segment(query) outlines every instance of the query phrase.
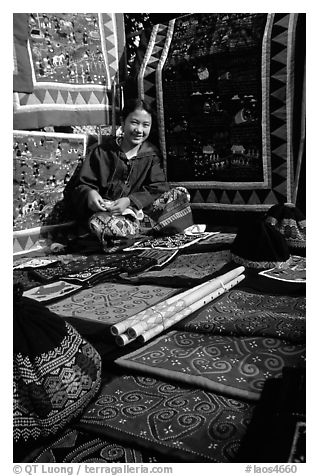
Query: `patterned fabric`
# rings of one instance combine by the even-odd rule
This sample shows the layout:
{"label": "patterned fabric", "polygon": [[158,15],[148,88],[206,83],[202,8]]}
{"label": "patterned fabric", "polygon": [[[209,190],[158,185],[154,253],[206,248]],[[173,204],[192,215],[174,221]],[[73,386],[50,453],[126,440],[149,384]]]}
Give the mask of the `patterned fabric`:
{"label": "patterned fabric", "polygon": [[229,249],[231,246],[236,236],[236,233],[232,233],[214,232],[216,233],[211,233],[203,240],[201,240],[182,252],[188,252],[192,253],[206,251],[217,251],[220,249]]}
{"label": "patterned fabric", "polygon": [[89,228],[98,238],[105,249],[112,245],[112,239],[117,238],[127,238],[138,235],[139,231],[146,233],[172,235],[182,231],[193,223],[191,210],[189,204],[189,196],[186,189],[173,189],[161,195],[153,204],[151,208],[146,210],[146,216],[141,220],[137,217],[130,215],[123,214],[123,216],[114,216],[106,212],[96,212],[89,220]]}
{"label": "patterned fabric", "polygon": [[282,369],[286,366],[303,367],[305,359],[305,345],[292,344],[272,338],[215,336],[188,332],[172,331],[141,348],[116,360],[119,365],[142,372],[161,377],[170,378],[174,380],[221,393],[227,396],[256,400],[260,398],[262,389],[266,380],[272,378],[279,378],[282,374]]}
{"label": "patterned fabric", "polygon": [[269,295],[237,289],[233,289],[210,304],[189,319],[176,324],[178,329],[193,332],[206,333],[214,335],[255,336],[276,338],[298,343],[304,343],[306,335],[306,301],[305,297],[300,297]]}
{"label": "patterned fabric", "polygon": [[98,212],[93,214],[89,221],[89,227],[92,233],[94,233],[102,243],[102,246],[107,247],[109,243],[111,238],[125,238],[125,237],[137,235],[139,231],[139,220],[132,218],[134,217],[118,216],[114,216],[109,213],[105,212]]}
{"label": "patterned fabric", "polygon": [[110,325],[133,315],[167,298],[177,292],[173,288],[157,286],[145,285],[138,286],[126,284],[108,283],[105,283],[94,286],[93,288],[85,289],[70,297],[49,306],[49,309],[59,315],[72,320],[79,319],[83,319],[88,321],[93,325],[94,323],[99,324]]}
{"label": "patterned fabric", "polygon": [[40,451],[38,450],[36,456],[30,457],[23,462],[46,463],[101,463],[106,465],[116,463],[150,463],[163,462],[168,461],[166,457],[154,451],[149,451],[142,448],[138,449],[123,445],[120,441],[86,432],[75,429],[68,429],[55,441]]}
{"label": "patterned fabric", "polygon": [[51,301],[63,298],[68,295],[78,291],[81,289],[81,286],[63,281],[58,281],[53,283],[43,285],[27,290],[23,294],[24,296],[35,300],[41,302],[51,302]]}
{"label": "patterned fabric", "polygon": [[[41,269],[37,269],[30,271],[32,275],[45,282],[48,282],[63,278],[73,274],[93,270],[97,268],[111,268],[116,264],[124,260],[128,260],[134,253],[129,253],[126,255],[114,255],[96,254],[87,256],[85,255],[72,255],[73,259],[67,259],[66,257],[70,255],[65,255],[65,259],[63,255],[59,255],[59,262],[53,265]],[[135,256],[139,253],[135,252]]]}
{"label": "patterned fabric", "polygon": [[111,89],[122,62],[125,41],[123,13],[77,13],[73,14],[63,13],[56,14],[32,13],[25,19],[26,27],[29,31],[29,43],[21,52],[32,69],[33,83],[33,93],[14,92],[14,129],[37,129],[48,126],[83,125],[110,125],[114,117],[112,108],[118,109],[115,99],[111,94]]}
{"label": "patterned fabric", "polygon": [[170,236],[157,237],[153,237],[149,239],[144,239],[141,241],[137,241],[130,247],[126,250],[147,249],[172,250],[180,250],[185,248],[190,247],[195,244],[202,240],[206,240],[206,238],[215,234],[207,232],[191,233],[187,234],[185,230],[185,233],[177,233]]}
{"label": "patterned fabric", "polygon": [[167,461],[176,456],[184,461],[197,462],[231,462],[238,451],[240,442],[246,431],[254,409],[254,404],[248,403],[218,395],[203,390],[186,388],[149,377],[141,376],[124,375],[114,378],[105,384],[95,402],[88,406],[77,427],[84,431],[94,432],[100,436],[118,438],[124,444],[137,444],[141,447],[155,450],[166,455]]}
{"label": "patterned fabric", "polygon": [[174,258],[178,252],[178,250],[167,250],[149,249],[144,250],[146,251],[142,251],[140,256],[154,259],[156,260],[156,264],[151,268],[154,269],[158,269],[162,268],[167,265],[170,261],[174,259]]}
{"label": "patterned fabric", "polygon": [[26,55],[28,38],[28,15],[25,13],[15,14],[13,16],[13,66],[14,64],[13,73],[13,91],[27,93],[32,93],[33,89],[32,75],[31,66]]}
{"label": "patterned fabric", "polygon": [[[13,134],[13,192],[14,231],[23,230],[40,226],[60,224],[71,220],[62,203],[64,187],[85,155],[86,145],[85,135],[38,132],[28,132],[15,130]],[[20,238],[21,249],[27,248],[27,242],[32,236],[16,234],[16,239]]]}
{"label": "patterned fabric", "polygon": [[187,190],[183,187],[176,187],[163,194],[153,202],[152,210],[147,213],[151,224],[152,231],[158,233],[158,234],[171,235],[181,232],[193,224],[192,212],[189,204],[190,196]]}
{"label": "patterned fabric", "polygon": [[29,289],[31,289],[38,286],[41,286],[43,283],[36,278],[31,275],[30,274],[28,270],[20,269],[14,269],[13,272],[13,282],[14,284],[18,284],[18,283],[22,286],[25,291]]}
{"label": "patterned fabric", "polygon": [[[296,76],[302,73],[302,66],[295,54],[304,31],[298,28],[299,14],[291,13],[262,14],[252,13],[208,14],[196,13],[183,16],[171,21],[168,26],[154,25],[138,78],[139,94],[149,100],[157,111],[161,147],[168,179],[173,186],[184,185],[191,194],[192,208],[227,210],[266,210],[274,204],[291,201],[299,177],[295,178],[294,167],[298,152],[298,139],[304,114],[300,114],[293,98],[302,95]],[[293,122],[298,130],[297,136],[293,127]]]}
{"label": "patterned fabric", "polygon": [[59,260],[55,257],[36,257],[34,258],[23,258],[19,260],[15,260],[13,267],[15,269],[34,268],[45,267],[57,262]]}
{"label": "patterned fabric", "polygon": [[91,285],[114,280],[122,272],[126,272],[130,274],[138,273],[149,268],[157,263],[156,259],[146,256],[142,256],[137,253],[129,253],[122,255],[102,255],[88,256],[80,262],[75,262],[67,264],[61,264],[43,269],[31,270],[30,273],[38,279],[45,282],[55,281],[60,278],[68,282],[85,285]]}
{"label": "patterned fabric", "polygon": [[156,283],[171,286],[178,286],[178,287],[195,285],[202,281],[210,279],[216,275],[221,274],[221,270],[230,263],[230,254],[229,250],[210,253],[182,254],[178,256],[164,268],[160,270],[152,270],[144,272],[141,275],[122,278],[135,283]]}
{"label": "patterned fabric", "polygon": [[306,283],[306,258],[299,256],[291,256],[287,263],[282,266],[259,272],[260,275],[265,276],[269,278],[281,281],[296,283]]}
{"label": "patterned fabric", "polygon": [[290,248],[299,248],[304,249],[306,246],[306,219],[302,212],[292,204],[286,204],[282,205],[274,205],[268,212],[265,221],[276,228],[284,237],[287,243]]}
{"label": "patterned fabric", "polygon": [[24,443],[37,440],[41,437],[52,436],[81,414],[84,408],[95,394],[99,388],[101,376],[101,360],[99,355],[93,347],[81,337],[75,329],[60,318],[38,304],[22,297],[21,301],[15,302],[14,313],[14,338],[13,381],[14,385],[13,428],[14,441]]}

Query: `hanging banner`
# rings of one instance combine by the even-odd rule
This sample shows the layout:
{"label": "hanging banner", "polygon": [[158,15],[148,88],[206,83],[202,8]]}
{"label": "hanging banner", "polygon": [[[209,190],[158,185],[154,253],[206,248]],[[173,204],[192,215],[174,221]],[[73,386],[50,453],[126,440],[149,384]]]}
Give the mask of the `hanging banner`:
{"label": "hanging banner", "polygon": [[[33,91],[24,88],[14,82],[14,129],[38,129],[46,126],[87,125],[108,125],[112,123],[112,105],[111,88],[117,77],[120,63],[123,64],[124,59],[125,37],[123,13],[79,13],[65,14],[34,13],[27,16],[23,14],[15,14],[14,30],[14,51],[17,65],[29,63],[29,67],[32,73]],[[25,22],[28,22],[29,37],[27,42],[22,43],[17,40],[26,29]]]}

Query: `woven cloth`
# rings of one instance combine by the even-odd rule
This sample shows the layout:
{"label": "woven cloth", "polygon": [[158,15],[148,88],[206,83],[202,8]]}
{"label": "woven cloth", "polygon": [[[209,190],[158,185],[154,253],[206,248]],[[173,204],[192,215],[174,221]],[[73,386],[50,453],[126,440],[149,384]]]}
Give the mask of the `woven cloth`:
{"label": "woven cloth", "polygon": [[170,235],[182,232],[184,230],[193,224],[193,218],[191,208],[189,203],[190,199],[188,191],[183,187],[176,187],[163,194],[157,199],[153,203],[151,210],[147,211],[148,218],[150,221],[152,231],[158,234],[165,235]]}
{"label": "woven cloth", "polygon": [[139,221],[131,217],[119,216],[112,215],[106,212],[96,212],[89,220],[89,227],[91,231],[95,234],[102,243],[106,247],[110,238],[124,238],[128,236],[133,236],[139,233]]}
{"label": "woven cloth", "polygon": [[14,316],[13,397],[13,428],[14,442],[25,443],[37,441],[41,438],[54,435],[77,417],[99,389],[101,378],[101,359],[95,348],[84,339],[80,335],[74,328],[40,304],[29,299],[16,297],[14,301]]}
{"label": "woven cloth", "polygon": [[115,463],[146,463],[167,462],[166,456],[154,451],[136,447],[123,445],[121,441],[99,435],[89,432],[69,428],[54,441],[43,448],[34,451],[24,462],[45,463],[96,463],[108,465]]}
{"label": "woven cloth", "polygon": [[304,343],[306,335],[306,298],[302,296],[298,297],[265,294],[246,290],[233,289],[211,303],[194,315],[178,323],[175,327],[180,330],[218,335],[273,337],[297,343]]}
{"label": "woven cloth", "polygon": [[117,359],[116,363],[127,368],[157,376],[171,379],[175,381],[187,383],[193,386],[219,392],[230,397],[259,400],[266,379],[281,377],[284,366],[305,367],[305,344],[291,344],[274,338],[214,336],[206,334],[176,331],[172,331],[138,350]]}
{"label": "woven cloth", "polygon": [[304,68],[304,14],[288,13],[192,13],[170,21],[168,25],[154,25],[138,75],[138,90],[157,112],[160,145],[169,182],[175,185],[184,185],[189,190],[193,209],[213,210],[266,211],[273,204],[291,201],[295,188],[299,186],[296,171],[296,161],[304,116],[301,110],[302,99],[297,105],[294,97],[302,98],[302,79]]}
{"label": "woven cloth", "polygon": [[[125,42],[124,13],[31,13],[27,14],[16,14],[20,21],[14,23],[14,44],[18,65],[22,62],[25,66],[24,71],[32,70],[33,90],[26,89],[15,83],[14,104],[14,128],[34,130],[48,126],[101,125],[110,125],[112,121],[112,105],[111,88],[116,76],[124,71],[123,56]],[[16,39],[28,33],[27,41],[19,45]]]}
{"label": "woven cloth", "polygon": [[138,286],[129,284],[109,283],[102,283],[91,288],[84,289],[71,297],[59,301],[48,308],[59,315],[70,319],[74,321],[79,319],[88,321],[91,326],[100,324],[104,326],[113,324],[145,309],[173,295],[176,291],[174,288],[164,287],[156,285],[142,285]]}
{"label": "woven cloth", "polygon": [[129,278],[121,278],[127,281],[137,283],[155,283],[170,286],[191,286],[212,278],[216,275],[222,274],[228,265],[232,266],[230,263],[231,259],[229,250],[225,250],[211,253],[199,253],[178,255],[175,259],[164,268],[160,270],[152,270],[144,272],[139,275]]}
{"label": "woven cloth", "polygon": [[140,252],[138,251],[132,253],[95,255],[84,256],[68,263],[61,262],[45,268],[31,270],[29,274],[44,282],[50,282],[62,279],[77,284],[97,284],[101,282],[111,281],[121,272],[125,271],[131,274],[147,269],[158,262],[155,258],[144,256],[140,256]]}
{"label": "woven cloth", "polygon": [[287,203],[285,204],[275,205],[268,210],[265,221],[276,228],[284,237],[287,243],[290,248],[304,249],[306,246],[306,220],[304,214],[295,206],[291,203]]}
{"label": "woven cloth", "polygon": [[88,431],[96,434],[100,437],[110,437],[118,439],[124,444],[130,445],[135,444],[142,448],[153,449],[165,455],[168,461],[173,457],[177,456],[180,460],[194,462],[229,462],[233,461],[239,449],[240,443],[246,432],[255,407],[254,403],[249,403],[215,394],[199,389],[184,387],[146,376],[135,376],[126,374],[113,378],[105,383],[97,399],[87,407],[77,426],[83,431]]}

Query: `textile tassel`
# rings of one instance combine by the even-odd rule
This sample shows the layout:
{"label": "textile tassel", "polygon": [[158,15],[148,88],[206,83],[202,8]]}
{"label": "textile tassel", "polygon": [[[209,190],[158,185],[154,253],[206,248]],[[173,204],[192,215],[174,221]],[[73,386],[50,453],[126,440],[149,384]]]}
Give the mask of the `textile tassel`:
{"label": "textile tassel", "polygon": [[218,289],[207,295],[186,308],[183,309],[179,312],[164,320],[164,322],[149,329],[141,335],[139,336],[138,341],[142,343],[145,343],[162,332],[188,316],[194,312],[215,299],[242,281],[245,277],[244,275],[240,275],[231,281],[218,288]]}
{"label": "textile tassel", "polygon": [[[227,283],[244,272],[245,268],[241,266],[217,278],[215,278],[199,285],[191,289],[174,296],[122,321],[111,326],[110,330],[112,335],[116,336],[125,333],[130,328],[135,330],[135,325],[141,324],[145,321],[146,322],[151,321],[151,327],[163,321],[163,312],[166,318],[173,314],[175,312],[181,310],[184,305],[184,299],[186,299],[185,307],[191,303],[190,296],[194,293],[201,292],[202,288],[206,288],[206,294],[220,287],[222,283]],[[178,305],[171,308],[177,301],[181,301]],[[170,314],[166,312],[167,308],[170,308]],[[144,331],[148,328],[145,326]]]}

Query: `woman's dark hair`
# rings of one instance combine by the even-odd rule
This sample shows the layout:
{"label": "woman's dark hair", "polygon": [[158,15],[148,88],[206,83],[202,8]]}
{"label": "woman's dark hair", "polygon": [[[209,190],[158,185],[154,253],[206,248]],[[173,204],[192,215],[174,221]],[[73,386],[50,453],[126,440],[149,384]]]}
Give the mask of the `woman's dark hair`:
{"label": "woman's dark hair", "polygon": [[136,99],[130,99],[126,101],[123,109],[121,113],[121,117],[124,122],[126,118],[130,113],[131,113],[137,109],[142,109],[149,113],[151,116],[153,120],[154,116],[154,112],[150,105],[145,101],[144,100],[135,98]]}

